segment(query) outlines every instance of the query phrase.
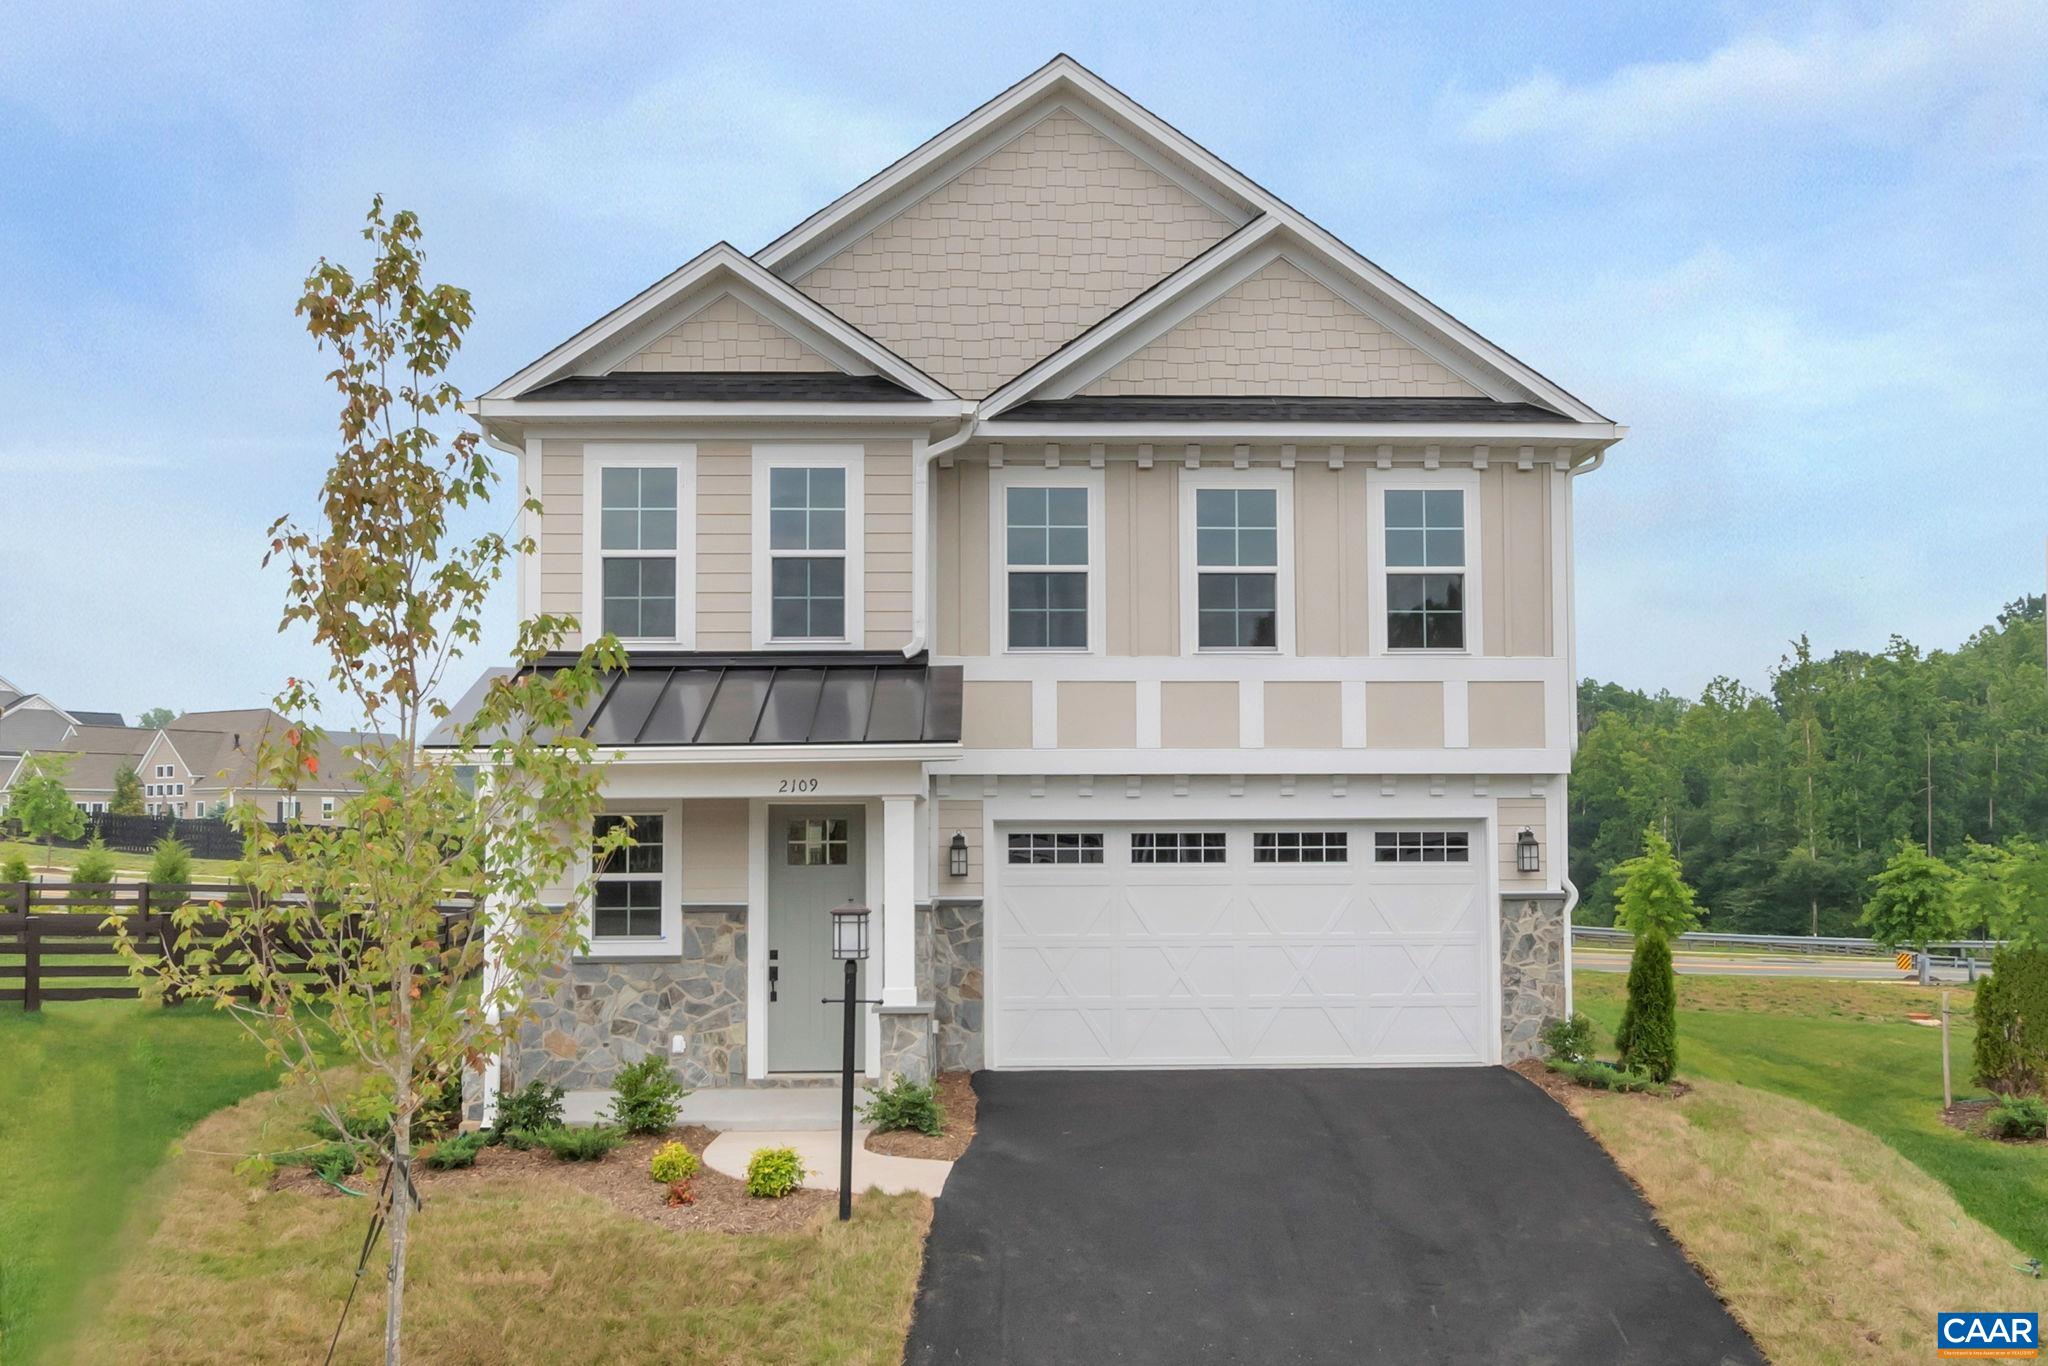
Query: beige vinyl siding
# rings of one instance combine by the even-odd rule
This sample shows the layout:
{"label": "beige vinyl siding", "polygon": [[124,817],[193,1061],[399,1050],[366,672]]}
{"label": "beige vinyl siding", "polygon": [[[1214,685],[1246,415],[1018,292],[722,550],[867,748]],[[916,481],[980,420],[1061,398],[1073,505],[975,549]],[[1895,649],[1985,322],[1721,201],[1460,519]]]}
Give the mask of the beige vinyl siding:
{"label": "beige vinyl siding", "polygon": [[[938,865],[933,883],[934,897],[979,896],[983,890],[984,845],[983,840],[983,803],[978,800],[941,799],[937,801],[937,851]],[[954,878],[948,871],[951,841],[956,832],[964,837],[968,853],[968,871],[965,877]]]}
{"label": "beige vinyl siding", "polygon": [[1474,681],[1468,684],[1468,742],[1471,748],[1540,748],[1546,739],[1544,684],[1532,681]]}
{"label": "beige vinyl siding", "polygon": [[697,649],[742,651],[752,648],[751,590],[752,449],[743,442],[703,442],[697,448],[696,637]]}
{"label": "beige vinyl siding", "polygon": [[681,850],[681,896],[685,903],[737,904],[749,901],[748,853],[750,842],[748,802],[741,800],[687,800],[682,803]]}
{"label": "beige vinyl siding", "polygon": [[1162,462],[1143,470],[1130,460],[1112,463],[1105,472],[1105,653],[1114,656],[1169,656],[1179,653],[1177,465]]}
{"label": "beige vinyl siding", "polygon": [[1326,462],[1302,461],[1294,469],[1295,651],[1301,656],[1332,656],[1344,654],[1346,611],[1352,604],[1346,560],[1357,556],[1357,542],[1346,545],[1340,471],[1331,469]]}
{"label": "beige vinyl siding", "polygon": [[1340,297],[1284,257],[1275,260],[1105,373],[1080,392],[1089,395],[1151,394],[1337,396],[1483,396],[1480,391]]}
{"label": "beige vinyl siding", "polygon": [[636,371],[679,372],[835,372],[837,367],[799,340],[729,294],[716,299],[618,365],[614,372]]}
{"label": "beige vinyl siding", "polygon": [[[543,505],[538,533],[539,611],[579,618],[583,615],[582,588],[583,447],[581,442],[543,439],[537,493]],[[566,643],[572,647],[581,646],[580,633],[572,633]]]}
{"label": "beige vinyl siding", "polygon": [[1499,873],[1502,886],[1541,886],[1547,883],[1547,872],[1525,875],[1518,871],[1516,845],[1520,831],[1525,828],[1531,829],[1543,851],[1544,867],[1549,868],[1554,853],[1549,846],[1546,823],[1547,807],[1543,798],[1500,798],[1497,804],[1497,834],[1499,845]]}
{"label": "beige vinyl siding", "polygon": [[867,442],[863,458],[864,581],[863,586],[865,647],[872,649],[899,649],[909,641],[912,625],[911,477],[911,446],[907,440]]}
{"label": "beige vinyl siding", "polygon": [[797,283],[805,292],[967,397],[978,398],[1056,349],[1228,234],[1233,225],[1219,213],[1072,114],[1056,110],[955,178],[824,262]]}
{"label": "beige vinyl siding", "polygon": [[1443,684],[1432,682],[1370,682],[1366,683],[1367,744],[1374,749],[1437,749],[1445,746]]}
{"label": "beige vinyl siding", "polygon": [[1027,749],[1032,747],[1032,684],[1022,681],[968,681],[963,686],[963,746],[972,749]]}
{"label": "beige vinyl siding", "polygon": [[1297,681],[1270,681],[1264,684],[1265,745],[1270,748],[1337,748],[1342,746],[1341,685],[1335,682]]}
{"label": "beige vinyl siding", "polygon": [[1161,684],[1161,745],[1168,749],[1235,748],[1239,743],[1238,682],[1183,682],[1169,681]]}
{"label": "beige vinyl siding", "polygon": [[1547,656],[1553,653],[1551,481],[1558,477],[1549,465],[1539,465],[1528,472],[1497,460],[1480,474],[1479,515],[1480,521],[1479,566],[1482,607],[1482,653],[1488,656]]}
{"label": "beige vinyl siding", "polygon": [[989,580],[991,569],[989,534],[989,469],[979,462],[935,470],[937,494],[937,563],[934,577],[938,653],[959,656],[990,655]]}
{"label": "beige vinyl siding", "polygon": [[1133,748],[1136,744],[1136,685],[1129,682],[1091,682],[1063,680],[1056,684],[1058,743],[1061,748]]}

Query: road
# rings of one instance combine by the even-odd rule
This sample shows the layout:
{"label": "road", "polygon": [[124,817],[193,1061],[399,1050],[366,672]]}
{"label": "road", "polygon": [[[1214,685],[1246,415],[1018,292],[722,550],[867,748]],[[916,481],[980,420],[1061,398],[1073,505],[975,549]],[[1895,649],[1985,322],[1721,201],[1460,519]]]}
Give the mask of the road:
{"label": "road", "polygon": [[[1910,981],[1913,975],[1899,971],[1892,960],[1818,955],[1722,954],[1682,951],[1674,955],[1674,967],[1679,974],[1814,978],[1880,981]],[[1627,972],[1630,955],[1615,949],[1575,944],[1573,952],[1574,968],[1595,971]],[[1968,980],[1964,969],[1934,968],[1931,978],[1938,982],[1962,982]]]}

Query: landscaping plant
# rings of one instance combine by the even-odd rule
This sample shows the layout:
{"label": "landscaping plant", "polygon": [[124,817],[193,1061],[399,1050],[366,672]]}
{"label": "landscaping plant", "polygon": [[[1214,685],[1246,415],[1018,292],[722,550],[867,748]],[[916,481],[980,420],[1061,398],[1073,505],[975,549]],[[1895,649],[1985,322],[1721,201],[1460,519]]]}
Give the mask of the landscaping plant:
{"label": "landscaping plant", "polygon": [[564,1088],[535,1079],[518,1091],[499,1097],[492,1129],[492,1142],[498,1142],[503,1135],[518,1131],[535,1131],[559,1126],[564,1122]]}
{"label": "landscaping plant", "polygon": [[607,1113],[610,1122],[630,1134],[660,1134],[674,1127],[682,1101],[690,1092],[676,1078],[665,1057],[651,1053],[640,1061],[620,1068],[614,1078],[615,1097]]}
{"label": "landscaping plant", "polygon": [[1539,1038],[1549,1060],[1556,1062],[1583,1062],[1592,1058],[1594,1046],[1594,1025],[1584,1014],[1574,1013],[1567,1019],[1553,1020],[1544,1026]]}
{"label": "landscaping plant", "polygon": [[[114,857],[100,838],[96,836],[80,850],[71,870],[71,884],[76,887],[110,884],[116,881],[117,869]],[[73,902],[71,910],[84,910],[88,902]]]}
{"label": "landscaping plant", "polygon": [[427,1151],[425,1160],[430,1167],[442,1170],[471,1167],[475,1165],[479,1153],[491,1143],[488,1131],[476,1130],[450,1137],[439,1142]]}
{"label": "landscaping plant", "polygon": [[[629,841],[624,827],[588,838],[601,804],[599,754],[575,724],[623,653],[610,635],[562,654],[573,620],[548,614],[518,623],[511,672],[492,678],[459,722],[440,699],[461,684],[506,570],[532,543],[518,531],[487,531],[468,540],[451,530],[484,514],[498,479],[478,433],[461,421],[461,393],[445,378],[473,318],[468,292],[424,279],[420,224],[411,212],[388,214],[376,199],[362,233],[375,257],[365,275],[323,258],[308,275],[297,308],[317,346],[332,353],[340,439],[310,527],[282,517],[271,526],[266,562],[285,567],[284,628],[304,633],[326,658],[325,680],[287,679],[273,706],[286,722],[257,736],[249,789],[297,790],[304,783],[347,780],[333,823],[273,829],[246,798],[226,814],[247,842],[248,905],[173,911],[176,952],[161,959],[125,937],[122,948],[137,976],[234,1014],[339,1128],[339,1070],[365,1071],[387,1082],[393,1109],[377,1155],[394,1169],[376,1208],[387,1240],[384,1357],[401,1360],[417,1117],[461,1065],[502,1051],[516,1034],[540,974],[565,962],[582,940],[582,916],[561,913],[556,887],[568,885],[572,905],[588,897],[587,868]],[[439,906],[452,888],[490,893],[488,962],[481,914],[450,931]],[[362,727],[337,746],[325,742],[316,723],[325,689],[332,709]],[[304,946],[305,964],[256,951],[276,941]],[[540,512],[530,498],[501,515],[508,529]],[[201,919],[227,922],[224,936],[199,935]],[[435,756],[420,748],[437,729]]]}
{"label": "landscaping plant", "polygon": [[574,1127],[560,1125],[535,1131],[523,1131],[522,1136],[528,1145],[544,1148],[559,1160],[572,1162],[598,1161],[620,1146],[626,1137],[617,1127],[606,1126]]}
{"label": "landscaping plant", "polygon": [[700,1168],[700,1159],[679,1141],[671,1141],[661,1146],[650,1159],[650,1175],[654,1181],[667,1185],[689,1180]]}
{"label": "landscaping plant", "polygon": [[1616,1038],[1622,1070],[1644,1073],[1658,1083],[1670,1081],[1677,1064],[1675,979],[1669,939],[1693,928],[1698,918],[1693,889],[1683,881],[1682,869],[1668,841],[1653,827],[1644,832],[1644,853],[1619,865],[1623,881],[1617,896],[1617,922],[1636,937],[1627,982],[1627,999]]}
{"label": "landscaping plant", "polygon": [[696,1199],[692,1179],[682,1179],[669,1184],[665,1194],[665,1204],[671,1208],[694,1204]]}
{"label": "landscaping plant", "polygon": [[152,846],[151,859],[147,874],[147,881],[154,886],[189,885],[192,881],[192,857],[188,847],[173,836],[165,835]]}
{"label": "landscaping plant", "polygon": [[1662,1093],[1666,1088],[1657,1079],[1644,1073],[1589,1059],[1585,1060],[1553,1060],[1546,1063],[1548,1070],[1568,1077],[1579,1084],[1602,1090],[1626,1093]]}
{"label": "landscaping plant", "polygon": [[82,836],[87,826],[86,815],[72,800],[63,782],[73,757],[70,753],[40,753],[28,755],[20,761],[9,789],[5,818],[17,826],[25,840],[44,845],[44,866],[51,862],[50,851],[56,839],[75,840]]}
{"label": "landscaping plant", "polygon": [[32,880],[31,872],[26,858],[19,854],[11,854],[0,860],[0,884],[11,883],[25,883]]}
{"label": "landscaping plant", "polygon": [[110,814],[130,816],[142,816],[145,812],[143,787],[136,769],[132,764],[124,763],[117,769],[109,809]]}
{"label": "landscaping plant", "polygon": [[1987,1131],[1995,1137],[2010,1140],[2036,1140],[2048,1137],[2048,1103],[2036,1096],[2007,1096],[1989,1113],[1986,1123]]}
{"label": "landscaping plant", "polygon": [[877,1131],[914,1130],[927,1136],[937,1136],[942,1132],[945,1120],[944,1109],[937,1099],[936,1085],[932,1083],[915,1083],[897,1073],[888,1084],[875,1090],[870,1101],[861,1108],[861,1118]]}
{"label": "landscaping plant", "polygon": [[759,1198],[782,1198],[800,1189],[805,1173],[800,1159],[793,1147],[760,1148],[751,1155],[746,1171],[745,1181],[749,1195]]}
{"label": "landscaping plant", "polygon": [[2002,1095],[2037,1094],[2048,1088],[2048,949],[2007,945],[1994,952],[1991,976],[1977,985],[1973,1010],[1976,1021],[1974,1072],[1978,1083]]}

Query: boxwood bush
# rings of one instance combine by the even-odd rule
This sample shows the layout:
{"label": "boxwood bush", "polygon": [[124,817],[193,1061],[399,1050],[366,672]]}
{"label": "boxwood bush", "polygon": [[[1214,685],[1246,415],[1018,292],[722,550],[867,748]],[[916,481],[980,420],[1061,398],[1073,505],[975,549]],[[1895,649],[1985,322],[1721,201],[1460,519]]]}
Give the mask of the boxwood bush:
{"label": "boxwood bush", "polygon": [[890,1083],[873,1092],[871,1101],[861,1109],[861,1118],[877,1131],[914,1130],[929,1137],[943,1132],[945,1112],[936,1097],[936,1086],[930,1083],[918,1084],[897,1073]]}
{"label": "boxwood bush", "polygon": [[615,1096],[608,1113],[609,1122],[630,1134],[664,1134],[675,1125],[682,1099],[690,1093],[674,1075],[666,1058],[658,1054],[650,1054],[638,1062],[619,1069],[613,1080]]}
{"label": "boxwood bush", "polygon": [[760,1198],[782,1198],[800,1189],[805,1173],[801,1160],[792,1147],[758,1149],[751,1155],[746,1172],[746,1185],[750,1195]]}
{"label": "boxwood bush", "polygon": [[1991,978],[1978,984],[1973,1008],[1977,1025],[1974,1053],[1975,1074],[1979,1083],[2002,1095],[2038,1094],[2048,1087],[2048,950],[2007,946],[1994,952]]}

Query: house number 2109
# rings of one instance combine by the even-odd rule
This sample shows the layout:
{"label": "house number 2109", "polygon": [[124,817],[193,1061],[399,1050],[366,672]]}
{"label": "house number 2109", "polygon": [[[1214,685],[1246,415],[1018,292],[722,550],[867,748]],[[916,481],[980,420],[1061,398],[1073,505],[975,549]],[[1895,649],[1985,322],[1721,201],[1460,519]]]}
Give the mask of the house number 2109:
{"label": "house number 2109", "polygon": [[809,793],[817,791],[820,780],[813,778],[784,778],[779,780],[778,792],[784,794]]}

